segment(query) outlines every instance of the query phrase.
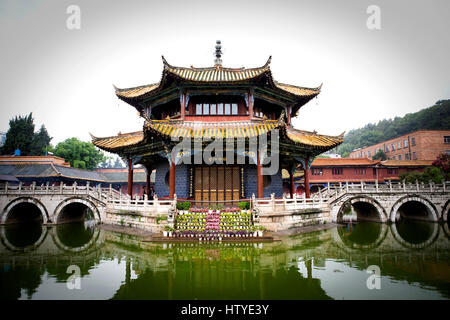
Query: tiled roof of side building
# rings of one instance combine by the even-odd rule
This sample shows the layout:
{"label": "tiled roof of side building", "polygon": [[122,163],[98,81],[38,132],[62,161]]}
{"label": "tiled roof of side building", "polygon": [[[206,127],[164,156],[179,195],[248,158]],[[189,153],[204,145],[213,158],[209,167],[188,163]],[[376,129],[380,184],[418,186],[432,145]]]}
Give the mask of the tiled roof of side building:
{"label": "tiled roof of side building", "polygon": [[[127,183],[128,181],[128,172],[102,172],[106,179],[108,183]],[[146,183],[146,172],[144,171],[138,171],[134,170],[133,173],[133,183]],[[155,181],[155,172],[152,172],[150,176],[150,182],[154,183]]]}
{"label": "tiled roof of side building", "polygon": [[316,158],[313,162],[311,166],[366,166],[374,166],[380,163],[380,160],[373,160],[366,158]]}
{"label": "tiled roof of side building", "polygon": [[434,160],[386,160],[381,162],[382,167],[383,166],[404,167],[416,167],[431,166]]}

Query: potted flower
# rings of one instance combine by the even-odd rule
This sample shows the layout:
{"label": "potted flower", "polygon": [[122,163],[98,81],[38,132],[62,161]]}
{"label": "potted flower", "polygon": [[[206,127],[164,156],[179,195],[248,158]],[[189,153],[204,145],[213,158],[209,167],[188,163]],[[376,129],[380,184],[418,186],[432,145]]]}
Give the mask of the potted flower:
{"label": "potted flower", "polygon": [[258,236],[261,237],[263,236],[263,232],[266,231],[266,228],[263,226],[260,225],[256,227],[258,228],[257,230]]}

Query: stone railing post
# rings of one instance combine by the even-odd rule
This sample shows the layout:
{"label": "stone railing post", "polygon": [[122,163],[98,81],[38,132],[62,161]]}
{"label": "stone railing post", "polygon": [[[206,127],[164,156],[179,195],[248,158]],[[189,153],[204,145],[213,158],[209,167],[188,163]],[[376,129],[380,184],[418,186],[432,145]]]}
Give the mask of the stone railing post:
{"label": "stone railing post", "polygon": [[362,180],[361,179],[360,185],[361,183],[361,192],[365,191],[364,190],[364,184]]}
{"label": "stone railing post", "polygon": [[72,186],[72,191],[74,195],[76,193],[76,189],[77,185],[76,181],[75,181]]}
{"label": "stone railing post", "polygon": [[442,181],[443,185],[443,191],[446,192],[446,183],[445,179]]}
{"label": "stone railing post", "polygon": [[33,181],[32,186],[32,193],[35,194],[35,191],[36,183],[37,182]]}
{"label": "stone railing post", "polygon": [[416,191],[419,192],[419,184],[417,178],[416,181]]}
{"label": "stone railing post", "polygon": [[392,191],[392,184],[390,179],[389,181],[389,189],[391,193]]}
{"label": "stone railing post", "polygon": [[431,193],[433,190],[432,182],[431,179],[429,182],[430,188]]}
{"label": "stone railing post", "polygon": [[111,200],[113,197],[112,188],[112,184],[109,184],[109,196]]}
{"label": "stone railing post", "polygon": [[348,194],[349,190],[349,185],[347,180],[346,182],[346,191]]}
{"label": "stone railing post", "polygon": [[275,211],[275,195],[273,192],[271,195],[272,210],[273,211]]}
{"label": "stone railing post", "polygon": [[20,195],[21,192],[22,186],[22,181],[19,181],[18,191]]}
{"label": "stone railing post", "polygon": [[406,184],[405,180],[402,181],[403,191],[406,192]]}
{"label": "stone railing post", "polygon": [[376,193],[380,192],[379,191],[378,184],[378,180],[375,180]]}
{"label": "stone railing post", "polygon": [[155,213],[157,212],[158,208],[158,198],[156,194],[154,196],[153,205]]}
{"label": "stone railing post", "polygon": [[322,202],[322,194],[320,186],[318,190],[319,194],[319,198],[321,204]]}
{"label": "stone railing post", "polygon": [[5,184],[5,193],[8,194],[8,181],[6,181]]}
{"label": "stone railing post", "polygon": [[90,195],[89,194],[89,181],[87,181],[86,184],[86,194]]}

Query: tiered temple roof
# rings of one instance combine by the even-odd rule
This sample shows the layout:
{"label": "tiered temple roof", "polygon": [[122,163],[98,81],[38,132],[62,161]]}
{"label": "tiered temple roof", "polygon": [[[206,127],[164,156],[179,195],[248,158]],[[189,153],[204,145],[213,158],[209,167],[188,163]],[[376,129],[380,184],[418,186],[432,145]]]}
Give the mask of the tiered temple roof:
{"label": "tiered temple roof", "polygon": [[201,68],[189,67],[191,68],[171,66],[162,56],[164,66],[162,76],[160,82],[136,87],[120,89],[114,86],[117,97],[122,100],[134,106],[140,111],[143,109],[143,101],[158,95],[166,89],[170,88],[172,83],[179,81],[192,84],[217,85],[243,84],[251,82],[258,82],[261,86],[271,90],[275,93],[284,96],[292,101],[293,105],[292,113],[295,114],[299,108],[320,93],[322,85],[318,87],[314,88],[301,87],[277,82],[273,80],[270,68],[271,56],[262,67],[250,68],[228,68],[218,65],[211,67]]}

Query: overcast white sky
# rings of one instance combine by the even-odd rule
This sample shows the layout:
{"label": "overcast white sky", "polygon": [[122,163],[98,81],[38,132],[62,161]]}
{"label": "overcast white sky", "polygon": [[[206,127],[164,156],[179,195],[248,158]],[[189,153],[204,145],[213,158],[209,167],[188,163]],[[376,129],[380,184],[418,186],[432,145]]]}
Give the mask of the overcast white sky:
{"label": "overcast white sky", "polygon": [[[199,1],[88,1],[0,0],[0,131],[7,131],[9,119],[19,114],[33,113],[37,128],[44,123],[53,139],[53,144],[73,136],[88,141],[90,132],[99,137],[142,129],[142,122],[134,108],[118,100],[112,86],[129,87],[160,81],[162,69],[161,55],[165,56],[170,64],[180,66],[212,66],[215,40],[222,39],[224,67],[254,67],[264,65],[269,55],[273,56],[271,67],[275,80],[291,84],[316,87],[323,82],[322,94],[303,107],[294,123],[297,128],[335,135],[379,120],[417,111],[441,99],[450,98],[450,1],[366,1],[362,0],[346,1],[323,0],[305,1],[224,1],[207,0]],[[81,30],[70,30],[66,28],[67,8],[72,3],[81,8]],[[366,26],[368,5],[378,5],[381,10],[381,30],[369,30]]]}

